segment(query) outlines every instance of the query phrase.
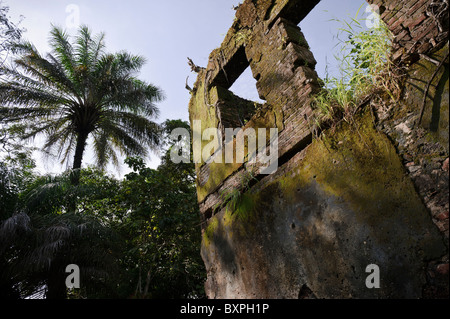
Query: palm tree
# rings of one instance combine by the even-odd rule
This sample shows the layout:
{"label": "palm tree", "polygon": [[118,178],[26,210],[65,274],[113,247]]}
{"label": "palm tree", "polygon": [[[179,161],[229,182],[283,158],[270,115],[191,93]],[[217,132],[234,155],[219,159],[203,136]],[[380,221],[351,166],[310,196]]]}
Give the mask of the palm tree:
{"label": "palm tree", "polygon": [[56,151],[56,155],[66,163],[73,153],[72,167],[75,173],[72,181],[74,185],[79,184],[79,173],[88,138],[92,138],[92,144],[98,166],[103,168],[110,160],[118,167],[117,149],[126,156],[146,156],[149,150],[155,150],[159,143],[161,131],[159,125],[150,119],[158,116],[159,111],[154,103],[163,100],[163,94],[160,89],[137,78],[136,75],[145,63],[145,58],[124,52],[112,54],[104,52],[104,33],[93,37],[87,26],[81,26],[73,44],[67,32],[53,25],[50,35],[50,44],[52,52],[43,57],[30,42],[20,42],[13,47],[18,56],[11,66],[0,66],[0,123],[7,125],[14,124],[21,129],[20,137],[27,140],[43,133],[46,137],[43,149],[47,154]]}

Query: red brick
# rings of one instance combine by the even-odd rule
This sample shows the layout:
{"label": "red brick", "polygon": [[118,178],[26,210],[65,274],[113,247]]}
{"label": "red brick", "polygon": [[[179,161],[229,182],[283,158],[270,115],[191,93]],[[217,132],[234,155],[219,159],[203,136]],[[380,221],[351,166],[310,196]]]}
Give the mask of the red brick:
{"label": "red brick", "polygon": [[448,274],[449,272],[449,263],[445,263],[447,264],[441,264],[436,267],[436,270],[439,274],[444,275]]}
{"label": "red brick", "polygon": [[447,211],[445,212],[440,213],[435,217],[440,220],[444,220],[449,218],[449,212]]}
{"label": "red brick", "polygon": [[402,16],[400,17],[395,21],[391,24],[389,24],[390,31],[391,30],[393,30],[399,26],[404,22],[406,18],[405,16]]}
{"label": "red brick", "polygon": [[[409,31],[407,30],[403,30],[402,32],[395,36],[396,40],[399,41],[403,40],[405,37],[409,35]],[[410,36],[409,38],[411,38]]]}
{"label": "red brick", "polygon": [[419,53],[425,53],[429,51],[432,47],[432,46],[429,42],[425,42],[427,43],[424,43],[417,48],[416,52]]}
{"label": "red brick", "polygon": [[399,25],[395,28],[390,28],[390,32],[391,31],[393,35],[397,35],[399,33],[403,30],[403,26],[401,25]]}
{"label": "red brick", "polygon": [[411,35],[413,39],[417,40],[421,40],[424,38],[430,39],[438,34],[438,29],[435,23],[429,23],[429,25],[428,26],[424,24],[419,27],[418,27],[413,30],[411,30]]}
{"label": "red brick", "polygon": [[448,158],[443,162],[442,169],[443,170],[448,172],[449,170],[449,158]]}
{"label": "red brick", "polygon": [[384,11],[386,12],[382,12],[384,13],[380,15],[380,18],[384,21],[389,21],[395,13],[391,11],[387,10]]}
{"label": "red brick", "polygon": [[405,51],[401,48],[399,49],[392,54],[392,58],[394,62],[395,61],[399,59],[403,54],[403,51]]}
{"label": "red brick", "polygon": [[403,25],[406,27],[410,27],[408,28],[412,29],[424,21],[427,17],[426,15],[422,13],[419,17],[412,19],[408,19]]}
{"label": "red brick", "polygon": [[399,12],[396,13],[392,16],[386,24],[389,26],[391,26],[393,24],[403,16],[403,13]]}
{"label": "red brick", "polygon": [[[419,1],[412,7],[411,7],[406,15],[409,16],[413,15],[415,13],[420,10],[421,7],[425,7],[428,1]],[[422,10],[425,11],[425,8]]]}
{"label": "red brick", "polygon": [[405,4],[403,5],[403,9],[407,10],[411,8],[411,7],[415,5],[419,2],[423,2],[423,0],[411,0],[409,1]]}

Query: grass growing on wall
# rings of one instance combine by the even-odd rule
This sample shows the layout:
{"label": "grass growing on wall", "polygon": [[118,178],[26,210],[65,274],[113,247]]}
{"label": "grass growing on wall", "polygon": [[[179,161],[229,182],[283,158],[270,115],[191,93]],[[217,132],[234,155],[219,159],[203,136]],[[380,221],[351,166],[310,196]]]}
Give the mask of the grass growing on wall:
{"label": "grass growing on wall", "polygon": [[390,58],[392,42],[392,35],[386,25],[379,18],[370,28],[366,28],[367,20],[358,17],[359,12],[349,22],[335,19],[343,25],[339,30],[338,36],[340,49],[335,57],[340,66],[338,76],[332,77],[326,76],[323,82],[323,87],[320,93],[315,97],[314,104],[318,111],[317,124],[328,122],[333,122],[343,119],[348,122],[352,117],[360,104],[369,96],[374,93],[386,93],[391,99],[396,100],[400,91],[398,80],[399,76],[395,73],[396,67]]}

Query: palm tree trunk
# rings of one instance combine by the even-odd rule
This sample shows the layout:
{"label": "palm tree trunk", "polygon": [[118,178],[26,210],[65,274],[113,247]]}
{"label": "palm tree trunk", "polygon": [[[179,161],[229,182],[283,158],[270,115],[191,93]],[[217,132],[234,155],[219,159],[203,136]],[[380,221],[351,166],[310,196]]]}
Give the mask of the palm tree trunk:
{"label": "palm tree trunk", "polygon": [[72,180],[71,178],[71,183],[75,186],[79,184],[80,174],[81,165],[84,152],[87,140],[88,134],[87,134],[83,132],[79,132],[77,137],[77,141],[74,158],[73,165],[72,170],[73,168]]}
{"label": "palm tree trunk", "polygon": [[67,289],[65,285],[65,277],[56,276],[53,278],[49,278],[49,282],[47,284],[47,288],[46,299],[57,299],[59,300],[68,298],[67,297]]}
{"label": "palm tree trunk", "polygon": [[[67,299],[67,288],[65,282],[65,274],[60,267],[56,267],[52,265],[48,274],[47,287],[46,299]],[[56,263],[56,261],[53,262]]]}

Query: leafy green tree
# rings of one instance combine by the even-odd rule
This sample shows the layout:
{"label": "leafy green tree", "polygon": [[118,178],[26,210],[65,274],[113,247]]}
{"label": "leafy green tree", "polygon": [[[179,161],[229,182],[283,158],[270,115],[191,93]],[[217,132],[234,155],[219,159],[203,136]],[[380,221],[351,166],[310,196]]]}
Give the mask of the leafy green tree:
{"label": "leafy green tree", "polygon": [[[156,169],[148,168],[142,158],[129,158],[125,161],[134,171],[120,181],[106,175],[101,170],[94,168],[85,168],[80,171],[80,180],[76,186],[71,183],[71,171],[55,176],[36,176],[22,164],[4,166],[2,171],[15,170],[4,175],[10,180],[2,184],[7,191],[8,202],[0,221],[0,284],[3,298],[23,298],[45,287],[47,298],[169,298],[204,297],[205,270],[200,255],[200,221],[196,194],[194,165],[189,163],[172,163],[169,153],[173,145],[184,141],[171,141],[166,137],[173,127],[190,127],[185,121],[166,121],[163,126],[164,155],[160,166]],[[74,263],[80,267],[82,288],[68,293],[65,285],[65,266]],[[25,157],[21,163],[27,163]]]}
{"label": "leafy green tree", "polygon": [[19,199],[19,194],[26,189],[27,185],[34,179],[33,169],[35,168],[35,163],[28,151],[15,151],[0,157],[0,220],[10,217],[15,210]]}
{"label": "leafy green tree", "polygon": [[184,170],[172,170],[162,165],[156,170],[145,167],[142,159],[130,158],[126,161],[132,166],[135,172],[129,174],[123,185],[126,196],[125,200],[129,203],[131,208],[129,218],[124,229],[129,233],[123,235],[128,238],[129,247],[127,268],[134,269],[132,281],[137,285],[132,293],[136,298],[173,298],[202,297],[204,293],[203,288],[205,271],[200,255],[200,221],[195,188],[193,182],[185,183],[193,177],[183,175]]}
{"label": "leafy green tree", "polygon": [[13,46],[18,55],[12,66],[1,66],[0,73],[3,79],[0,83],[0,99],[3,105],[0,109],[0,123],[21,125],[22,129],[20,136],[24,139],[33,138],[40,134],[45,135],[44,152],[54,152],[66,162],[73,153],[72,167],[75,172],[71,180],[74,185],[79,184],[79,173],[88,138],[92,138],[92,144],[99,167],[105,167],[109,160],[118,165],[117,149],[128,156],[146,156],[149,150],[155,150],[159,144],[160,126],[150,119],[156,117],[159,111],[155,103],[163,99],[163,94],[160,89],[137,78],[136,75],[145,63],[145,58],[124,52],[113,54],[105,52],[104,33],[93,37],[87,26],[82,26],[72,43],[66,32],[54,26],[49,36],[52,52],[43,57],[30,42],[20,42]]}
{"label": "leafy green tree", "polygon": [[[89,196],[96,196],[103,197],[97,185],[89,184],[72,185],[69,172],[56,177],[46,176],[36,176],[18,196],[15,209],[9,216],[0,223],[0,236],[1,240],[0,251],[2,274],[1,285],[5,287],[6,297],[13,298],[25,297],[45,287],[47,299],[63,299],[67,297],[67,289],[65,285],[66,274],[65,269],[68,264],[75,264],[79,266],[83,283],[83,296],[96,297],[110,296],[115,287],[116,282],[114,278],[119,271],[117,260],[121,242],[112,229],[108,228],[93,216],[80,213],[80,207],[75,211],[67,211],[67,197],[74,197],[81,198]],[[81,171],[81,179],[89,178],[91,171]]]}
{"label": "leafy green tree", "polygon": [[120,184],[120,189],[106,198],[94,200],[85,206],[88,210],[116,230],[124,240],[125,247],[120,263],[123,270],[120,287],[121,297],[148,298],[199,298],[204,296],[205,269],[200,254],[201,231],[195,184],[195,166],[190,163],[172,163],[169,153],[174,144],[183,141],[169,141],[168,134],[176,126],[189,129],[189,124],[179,120],[168,120],[163,125],[163,140],[165,147],[161,165],[156,169],[148,168],[143,159],[137,157],[127,158],[126,163],[133,169]]}
{"label": "leafy green tree", "polygon": [[[19,27],[20,21],[17,24],[11,21],[8,16],[9,6],[3,5],[3,1],[0,1],[0,67],[5,63],[12,52],[12,45],[21,39],[22,34],[25,30]],[[9,131],[0,124],[0,150],[5,151],[10,148],[15,146],[14,143],[11,139],[11,135]],[[0,104],[1,107],[1,101]]]}
{"label": "leafy green tree", "polygon": [[18,41],[21,37],[24,30],[19,27],[18,24],[11,22],[8,18],[9,6],[3,5],[3,1],[0,1],[0,65],[4,63],[8,56],[10,52],[12,44]]}
{"label": "leafy green tree", "polygon": [[[33,172],[34,162],[30,157],[29,153],[25,152],[17,152],[0,157],[0,226],[3,226],[3,221],[10,218],[16,214],[18,207],[20,193],[26,189],[28,183],[33,180],[34,176]],[[20,292],[15,281],[15,276],[10,276],[10,260],[14,260],[15,256],[15,248],[11,240],[6,237],[2,227],[0,227],[0,298],[20,298]],[[18,235],[22,228],[23,222],[27,220],[27,217],[21,215],[16,217],[15,224]]]}
{"label": "leafy green tree", "polygon": [[169,298],[204,297],[205,268],[200,255],[201,234],[200,227],[200,215],[198,207],[195,183],[195,166],[191,159],[190,163],[173,163],[170,159],[170,152],[174,145],[187,142],[182,140],[174,141],[169,139],[170,132],[175,128],[181,128],[190,129],[188,122],[177,120],[168,120],[163,123],[163,132],[165,151],[160,166],[155,170],[146,168],[141,159],[128,159],[127,163],[136,171],[126,176],[131,190],[139,189],[146,200],[137,202],[132,212],[137,221],[141,221],[139,236],[134,239],[141,252],[146,252],[139,261],[140,270],[145,279],[144,289],[138,292],[135,296],[161,298]]}

